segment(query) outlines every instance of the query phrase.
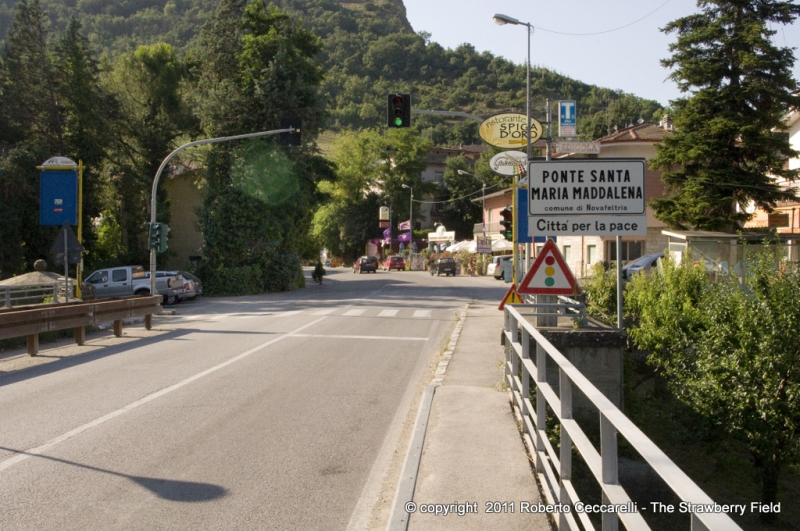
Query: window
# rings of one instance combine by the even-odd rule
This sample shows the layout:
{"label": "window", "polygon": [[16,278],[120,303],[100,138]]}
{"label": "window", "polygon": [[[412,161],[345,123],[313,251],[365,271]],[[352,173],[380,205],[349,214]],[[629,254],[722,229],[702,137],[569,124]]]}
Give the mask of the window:
{"label": "window", "polygon": [[442,171],[435,171],[434,174],[434,181],[442,185],[444,184],[444,172]]}
{"label": "window", "polygon": [[596,262],[598,258],[597,255],[597,246],[595,245],[588,245],[587,248],[587,264],[592,264]]}
{"label": "window", "polygon": [[539,255],[543,249],[543,245],[540,244],[535,246],[535,256],[539,256]]}
{"label": "window", "polygon": [[[623,241],[621,249],[621,258],[624,262],[636,259],[642,255],[644,250],[644,240],[638,240],[636,241]],[[616,246],[616,241],[612,240],[606,242],[607,246],[607,251],[606,256],[609,261],[614,261],[617,259]]]}
{"label": "window", "polygon": [[90,276],[87,280],[88,283],[96,284],[103,283],[108,281],[108,271],[97,271]]}
{"label": "window", "polygon": [[116,282],[120,282],[128,280],[127,279],[127,271],[124,269],[121,269],[117,270],[113,270],[112,273],[112,281]]}
{"label": "window", "polygon": [[564,244],[562,253],[565,260],[565,262],[569,263],[571,259],[571,246],[569,245],[565,245]]}

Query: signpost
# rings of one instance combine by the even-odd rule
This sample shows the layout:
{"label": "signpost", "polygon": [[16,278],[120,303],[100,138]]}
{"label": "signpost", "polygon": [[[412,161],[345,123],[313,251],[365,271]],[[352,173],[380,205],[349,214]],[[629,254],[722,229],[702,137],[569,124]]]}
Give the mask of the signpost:
{"label": "signpost", "polygon": [[614,236],[647,235],[647,224],[645,183],[645,159],[565,159],[554,161],[530,162],[528,176],[528,235],[533,236],[560,235],[591,235]]}

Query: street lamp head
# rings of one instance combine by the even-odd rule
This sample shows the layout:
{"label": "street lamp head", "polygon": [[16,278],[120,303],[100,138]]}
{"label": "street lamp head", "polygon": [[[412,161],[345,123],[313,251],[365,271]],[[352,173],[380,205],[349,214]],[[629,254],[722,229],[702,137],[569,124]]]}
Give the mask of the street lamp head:
{"label": "street lamp head", "polygon": [[402,184],[401,187],[405,189],[410,189],[411,187],[406,184]]}
{"label": "street lamp head", "polygon": [[474,176],[473,174],[463,170],[459,169],[457,171],[458,174],[463,175],[469,175]]}
{"label": "street lamp head", "polygon": [[518,25],[522,23],[519,20],[509,16],[497,13],[493,16],[493,20],[496,24],[501,25],[509,24]]}

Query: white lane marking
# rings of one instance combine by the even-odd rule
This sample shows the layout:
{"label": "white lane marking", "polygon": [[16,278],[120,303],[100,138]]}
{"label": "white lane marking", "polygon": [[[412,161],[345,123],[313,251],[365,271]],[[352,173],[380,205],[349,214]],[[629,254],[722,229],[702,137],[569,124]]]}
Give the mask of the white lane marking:
{"label": "white lane marking", "polygon": [[413,315],[414,318],[430,317],[431,315],[431,310],[416,310]]}
{"label": "white lane marking", "polygon": [[342,315],[346,316],[359,316],[363,314],[367,310],[363,309],[352,309],[354,310],[349,310]]}
{"label": "white lane marking", "polygon": [[377,315],[380,317],[392,317],[397,315],[398,311],[397,309],[393,310],[385,309],[387,310],[383,310]]}
{"label": "white lane marking", "polygon": [[292,337],[315,338],[338,339],[363,339],[384,340],[427,341],[429,338],[421,337],[384,336],[373,336],[351,335],[336,335],[314,334],[291,334]]}
{"label": "white lane marking", "polygon": [[276,314],[275,313],[275,317],[287,317],[296,315],[302,313],[302,310],[297,310],[295,311],[287,311]]}
{"label": "white lane marking", "polygon": [[328,309],[318,310],[312,313],[311,315],[328,315],[334,312],[335,308],[333,309]]}
{"label": "white lane marking", "polygon": [[0,472],[32,456],[41,454],[60,443],[113,419],[158,398],[238,361],[262,349],[288,337],[304,329],[315,325],[327,317],[320,318],[298,328],[293,331],[272,339],[215,366],[198,373],[175,384],[150,394],[141,399],[72,430],[46,442],[40,446],[23,451],[17,455],[4,461],[0,462]]}

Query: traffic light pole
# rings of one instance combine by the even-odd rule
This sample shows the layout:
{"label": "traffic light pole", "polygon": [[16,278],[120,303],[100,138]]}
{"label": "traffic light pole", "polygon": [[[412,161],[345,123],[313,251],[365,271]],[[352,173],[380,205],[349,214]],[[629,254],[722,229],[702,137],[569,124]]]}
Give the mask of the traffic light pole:
{"label": "traffic light pole", "polygon": [[[157,205],[156,197],[157,188],[161,175],[170,160],[179,152],[187,148],[205,144],[216,143],[273,135],[283,133],[293,133],[301,129],[290,126],[289,128],[230,136],[199,140],[182,145],[170,153],[163,161],[158,169],[153,182],[151,193],[151,212],[150,223],[155,225],[156,221]],[[156,258],[157,248],[150,248],[150,294],[156,294]]]}

